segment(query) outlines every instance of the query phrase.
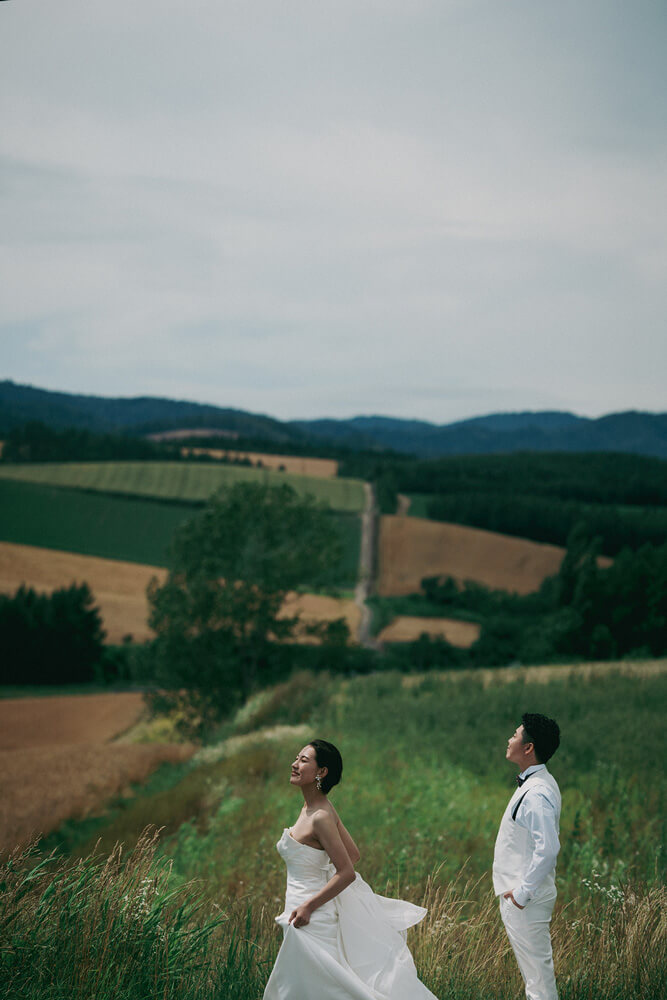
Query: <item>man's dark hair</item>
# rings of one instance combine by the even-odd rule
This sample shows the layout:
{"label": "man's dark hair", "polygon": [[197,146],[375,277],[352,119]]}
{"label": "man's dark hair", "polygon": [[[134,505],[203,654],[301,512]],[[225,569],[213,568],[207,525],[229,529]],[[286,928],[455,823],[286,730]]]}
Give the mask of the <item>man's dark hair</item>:
{"label": "man's dark hair", "polygon": [[339,782],[342,775],[343,766],[341,754],[335,746],[327,741],[320,739],[315,739],[310,741],[309,745],[313,747],[315,751],[316,763],[321,767],[327,767],[328,772],[321,782],[321,790],[326,794]]}
{"label": "man's dark hair", "polygon": [[522,720],[524,732],[524,743],[533,742],[536,758],[541,763],[546,763],[558,748],[560,741],[560,730],[558,724],[553,720],[541,714],[523,713]]}

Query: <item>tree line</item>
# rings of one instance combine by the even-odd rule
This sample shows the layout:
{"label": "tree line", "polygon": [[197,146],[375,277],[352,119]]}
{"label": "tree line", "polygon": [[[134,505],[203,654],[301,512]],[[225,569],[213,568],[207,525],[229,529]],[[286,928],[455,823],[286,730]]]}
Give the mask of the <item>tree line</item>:
{"label": "tree line", "polygon": [[393,477],[397,489],[409,493],[445,494],[497,493],[546,497],[559,500],[589,503],[643,506],[667,505],[667,462],[661,459],[623,453],[551,453],[523,452],[504,455],[453,456],[448,458],[427,461],[386,458],[376,462],[376,474]]}
{"label": "tree line", "polygon": [[32,588],[22,586],[12,595],[0,594],[0,640],[2,644],[2,657],[0,661],[0,685],[52,685],[88,683],[104,677],[100,671],[105,657],[104,634],[101,616],[88,585],[84,583],[54,590],[51,594],[39,593]]}
{"label": "tree line", "polygon": [[462,524],[551,544],[564,546],[574,525],[583,524],[589,536],[599,538],[602,555],[614,557],[625,547],[636,549],[647,543],[658,545],[667,537],[667,507],[620,507],[615,505],[591,504],[540,497],[498,493],[456,493],[432,498],[427,504],[428,516],[435,520]]}
{"label": "tree line", "polygon": [[31,422],[10,430],[5,436],[2,451],[2,461],[8,463],[142,460],[173,459],[181,457],[178,448],[123,434],[104,434],[77,428],[56,430],[40,422]]}
{"label": "tree line", "polygon": [[626,546],[636,549],[647,543],[659,546],[667,536],[667,463],[660,459],[636,455],[605,453],[521,453],[508,455],[464,456],[422,461],[394,456],[353,456],[343,462],[339,474],[366,477],[374,483],[380,511],[387,514],[395,513],[398,493],[426,495],[426,512],[431,519],[453,522],[563,546],[573,528],[583,521],[591,538],[599,537],[604,555],[615,556]]}
{"label": "tree line", "polygon": [[590,538],[584,525],[578,525],[570,535],[565,556],[558,573],[544,581],[539,591],[525,596],[492,590],[475,583],[460,585],[451,578],[426,578],[422,583],[423,594],[430,607],[439,606],[443,616],[464,614],[480,621],[481,635],[469,650],[441,647],[442,656],[453,665],[466,666],[505,665],[509,663],[546,663],[566,659],[617,659],[626,657],[649,658],[667,655],[667,543],[660,546],[644,545],[636,551],[625,548],[608,568],[598,565],[599,541]]}

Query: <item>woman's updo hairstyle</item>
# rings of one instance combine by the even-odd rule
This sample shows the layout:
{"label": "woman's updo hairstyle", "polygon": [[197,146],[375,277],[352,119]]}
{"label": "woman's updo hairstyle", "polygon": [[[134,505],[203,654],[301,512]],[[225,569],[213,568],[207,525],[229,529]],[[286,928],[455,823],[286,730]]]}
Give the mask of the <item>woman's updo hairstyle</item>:
{"label": "woman's updo hairstyle", "polygon": [[321,785],[321,791],[327,794],[334,786],[338,784],[342,776],[343,764],[341,754],[335,746],[327,741],[319,739],[313,739],[308,745],[314,747],[316,760],[319,767],[326,767],[328,770],[326,775],[322,778]]}

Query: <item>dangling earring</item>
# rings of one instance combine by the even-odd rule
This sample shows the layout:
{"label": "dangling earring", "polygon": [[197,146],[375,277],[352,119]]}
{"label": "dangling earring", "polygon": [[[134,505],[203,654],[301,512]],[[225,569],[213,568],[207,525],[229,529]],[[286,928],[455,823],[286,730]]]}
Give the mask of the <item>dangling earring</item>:
{"label": "dangling earring", "polygon": [[321,791],[322,782],[322,778],[321,775],[317,774],[315,780],[317,787],[318,791]]}

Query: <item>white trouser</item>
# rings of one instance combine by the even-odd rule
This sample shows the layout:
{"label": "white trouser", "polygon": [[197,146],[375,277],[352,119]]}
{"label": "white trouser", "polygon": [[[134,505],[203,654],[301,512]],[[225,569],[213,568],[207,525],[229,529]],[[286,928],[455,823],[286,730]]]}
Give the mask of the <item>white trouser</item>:
{"label": "white trouser", "polygon": [[506,899],[501,895],[499,899],[501,916],[525,984],[525,992],[527,1000],[558,1000],[553,963],[550,930],[550,921],[556,897],[529,903],[520,910],[510,899]]}

